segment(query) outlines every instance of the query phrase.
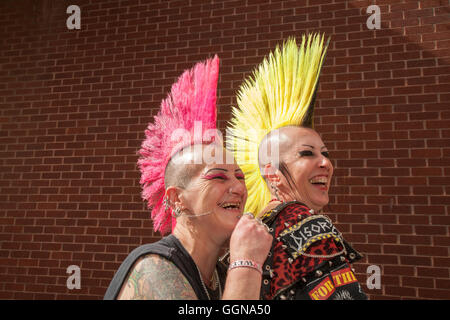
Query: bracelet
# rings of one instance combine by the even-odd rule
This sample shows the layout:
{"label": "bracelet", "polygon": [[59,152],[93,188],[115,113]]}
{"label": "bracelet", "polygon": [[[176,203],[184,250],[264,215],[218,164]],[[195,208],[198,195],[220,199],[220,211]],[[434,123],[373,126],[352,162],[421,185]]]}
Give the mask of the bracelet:
{"label": "bracelet", "polygon": [[262,269],[260,265],[255,262],[251,260],[236,260],[233,262],[229,264],[228,270],[232,270],[232,269],[244,267],[247,268],[251,268],[257,270],[261,275],[262,273]]}

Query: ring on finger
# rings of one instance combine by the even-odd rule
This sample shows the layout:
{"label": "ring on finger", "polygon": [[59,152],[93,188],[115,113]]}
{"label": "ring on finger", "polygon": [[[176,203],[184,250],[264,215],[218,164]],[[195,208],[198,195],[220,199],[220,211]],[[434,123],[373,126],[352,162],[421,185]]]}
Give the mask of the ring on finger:
{"label": "ring on finger", "polygon": [[243,215],[247,216],[251,219],[255,218],[254,217],[254,215],[253,214],[249,212],[245,212]]}
{"label": "ring on finger", "polygon": [[262,226],[264,226],[269,233],[269,227],[259,218],[254,219]]}

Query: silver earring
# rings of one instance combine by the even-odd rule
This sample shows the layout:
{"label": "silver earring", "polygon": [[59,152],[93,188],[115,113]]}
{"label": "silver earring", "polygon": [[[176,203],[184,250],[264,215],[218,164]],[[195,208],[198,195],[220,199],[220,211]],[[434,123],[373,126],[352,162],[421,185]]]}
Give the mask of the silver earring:
{"label": "silver earring", "polygon": [[176,207],[175,210],[172,210],[172,216],[175,218],[177,218],[181,216],[181,209],[178,207]]}
{"label": "silver earring", "polygon": [[170,207],[169,202],[169,201],[167,197],[165,197],[163,201],[163,204],[166,212]]}
{"label": "silver earring", "polygon": [[278,201],[281,201],[278,194],[278,190],[276,186],[275,187],[273,183],[271,183],[271,187],[274,191],[276,198]]}

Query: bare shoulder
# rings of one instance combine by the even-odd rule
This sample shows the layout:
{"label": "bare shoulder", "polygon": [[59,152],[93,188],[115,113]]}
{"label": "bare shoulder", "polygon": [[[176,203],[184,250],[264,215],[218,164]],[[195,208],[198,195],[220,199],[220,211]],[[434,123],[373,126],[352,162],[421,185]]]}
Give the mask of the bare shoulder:
{"label": "bare shoulder", "polygon": [[149,254],[136,261],[122,287],[121,291],[118,296],[118,300],[196,300],[197,296],[186,278],[178,268],[170,261],[158,255],[153,254]]}

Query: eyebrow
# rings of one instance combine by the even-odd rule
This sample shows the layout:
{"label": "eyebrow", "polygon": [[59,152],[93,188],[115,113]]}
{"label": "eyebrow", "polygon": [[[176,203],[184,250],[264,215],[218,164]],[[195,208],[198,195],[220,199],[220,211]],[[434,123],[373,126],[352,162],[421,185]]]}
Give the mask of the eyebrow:
{"label": "eyebrow", "polygon": [[[313,149],[314,149],[314,146],[313,146],[306,144],[302,144],[303,146],[307,146]],[[321,149],[321,150],[325,148],[326,148],[326,146],[322,146]]]}
{"label": "eyebrow", "polygon": [[[204,173],[205,175],[209,173],[209,172],[214,170],[218,170],[226,172],[228,172],[228,170],[223,168],[211,168],[213,169],[209,169],[206,173]],[[236,169],[235,172],[242,172],[242,170],[240,169]]]}

